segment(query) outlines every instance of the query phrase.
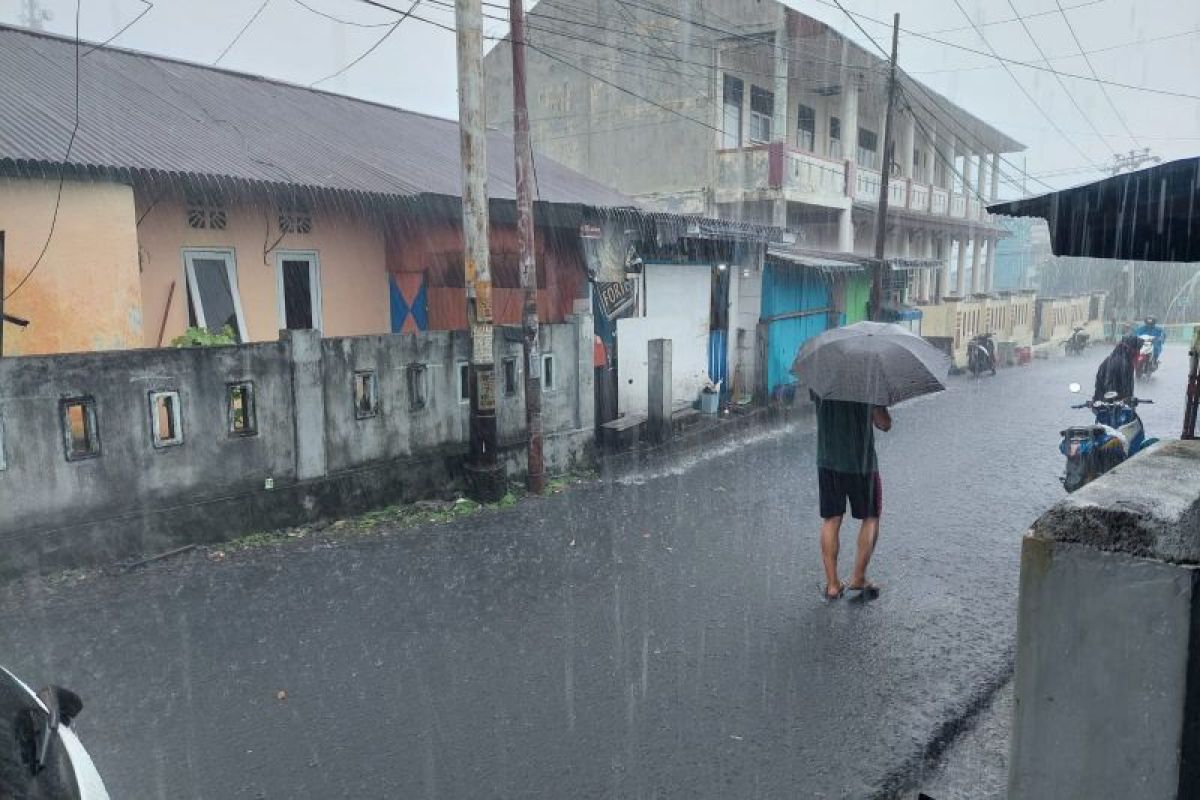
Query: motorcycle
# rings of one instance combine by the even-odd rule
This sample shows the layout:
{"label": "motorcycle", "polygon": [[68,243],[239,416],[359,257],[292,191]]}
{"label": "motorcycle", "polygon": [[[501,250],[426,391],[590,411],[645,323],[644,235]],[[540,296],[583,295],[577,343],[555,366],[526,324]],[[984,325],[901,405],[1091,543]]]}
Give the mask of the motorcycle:
{"label": "motorcycle", "polygon": [[[1060,451],[1067,459],[1064,474],[1060,479],[1068,493],[1075,491],[1158,441],[1145,436],[1143,423],[1135,410],[1139,404],[1153,404],[1153,401],[1135,398],[1118,398],[1115,392],[1108,392],[1102,401],[1089,400],[1071,407],[1076,410],[1086,408],[1092,411],[1096,420],[1095,425],[1073,426],[1061,431]],[[1082,387],[1074,382],[1070,387],[1071,393],[1078,393]]]}
{"label": "motorcycle", "polygon": [[1148,335],[1142,335],[1138,337],[1142,343],[1136,358],[1135,369],[1136,378],[1141,379],[1150,376],[1158,369],[1159,363],[1154,351],[1155,337]]}
{"label": "motorcycle", "polygon": [[1089,335],[1085,333],[1082,327],[1075,327],[1071,336],[1063,342],[1067,355],[1074,355],[1078,356],[1083,354],[1089,342]]}
{"label": "motorcycle", "polygon": [[72,728],[72,723],[82,709],[82,702],[76,693],[57,686],[49,686],[36,693],[8,670],[0,666],[0,798],[40,798],[46,800],[109,800],[109,796],[93,762]]}
{"label": "motorcycle", "polygon": [[996,348],[992,333],[981,333],[972,338],[968,346],[968,368],[973,377],[978,377],[985,371],[990,371],[991,375],[996,375]]}

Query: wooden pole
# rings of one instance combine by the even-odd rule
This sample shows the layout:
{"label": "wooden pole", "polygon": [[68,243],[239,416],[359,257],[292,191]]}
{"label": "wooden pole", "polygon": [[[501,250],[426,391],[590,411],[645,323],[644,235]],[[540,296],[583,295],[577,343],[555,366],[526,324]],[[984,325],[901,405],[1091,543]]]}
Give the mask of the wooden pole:
{"label": "wooden pole", "polygon": [[157,338],[157,346],[161,348],[163,344],[163,340],[170,310],[172,305],[173,297],[176,285],[176,281],[172,281],[169,290]]}
{"label": "wooden pole", "polygon": [[484,503],[498,500],[507,492],[503,468],[498,463],[498,446],[493,339],[492,287],[489,256],[489,214],[487,184],[486,129],[483,106],[482,0],[455,0],[461,158],[465,285],[470,343],[469,381],[470,387],[470,441],[467,468],[467,489],[473,499]]}
{"label": "wooden pole", "polygon": [[885,119],[880,191],[876,218],[875,241],[875,260],[871,292],[871,320],[882,321],[883,315],[883,278],[887,268],[884,256],[886,238],[889,183],[892,162],[893,136],[892,130],[896,88],[896,69],[899,23],[899,14],[895,13],[887,101]]}
{"label": "wooden pole", "polygon": [[522,319],[525,372],[524,386],[527,435],[527,489],[534,494],[542,494],[545,487],[542,411],[542,382],[538,335],[537,276],[535,256],[535,231],[532,184],[534,179],[526,91],[526,51],[523,0],[510,0],[510,15],[513,80],[514,141],[518,243],[523,309]]}

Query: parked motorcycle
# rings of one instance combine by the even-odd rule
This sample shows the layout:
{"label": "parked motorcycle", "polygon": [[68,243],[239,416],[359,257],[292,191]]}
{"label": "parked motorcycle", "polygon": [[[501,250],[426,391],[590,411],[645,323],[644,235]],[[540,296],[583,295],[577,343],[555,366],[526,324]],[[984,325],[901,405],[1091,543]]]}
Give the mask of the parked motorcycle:
{"label": "parked motorcycle", "polygon": [[983,372],[988,371],[994,376],[996,372],[996,347],[992,333],[981,333],[972,338],[968,346],[968,368],[973,377],[979,377]]}
{"label": "parked motorcycle", "polygon": [[1150,376],[1158,369],[1159,362],[1154,352],[1155,338],[1149,335],[1142,335],[1138,337],[1142,343],[1136,359],[1135,368],[1136,378],[1141,379]]}
{"label": "parked motorcycle", "polygon": [[75,693],[57,686],[49,686],[36,693],[5,668],[0,667],[0,798],[27,798],[39,800],[108,800],[109,796],[90,757],[70,725],[82,709],[82,701]]}
{"label": "parked motorcycle", "polygon": [[1083,354],[1089,342],[1089,336],[1082,327],[1075,327],[1073,333],[1068,339],[1064,341],[1064,345],[1067,355],[1073,355],[1078,356]]}
{"label": "parked motorcycle", "polygon": [[[1145,437],[1144,426],[1135,409],[1141,404],[1153,404],[1152,400],[1133,398],[1118,398],[1115,392],[1110,392],[1100,401],[1090,400],[1071,407],[1075,409],[1087,408],[1092,411],[1096,420],[1095,425],[1073,426],[1061,431],[1060,451],[1067,459],[1064,474],[1061,479],[1067,492],[1073,492],[1159,440]],[[1077,382],[1070,385],[1070,392],[1077,393],[1082,389]]]}

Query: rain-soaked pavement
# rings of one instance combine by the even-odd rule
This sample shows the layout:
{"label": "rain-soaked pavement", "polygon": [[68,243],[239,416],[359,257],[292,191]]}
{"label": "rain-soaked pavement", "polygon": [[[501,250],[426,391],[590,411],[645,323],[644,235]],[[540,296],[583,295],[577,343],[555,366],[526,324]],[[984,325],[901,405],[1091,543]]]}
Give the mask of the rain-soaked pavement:
{"label": "rain-soaked pavement", "polygon": [[[715,454],[443,525],[338,544],[259,549],[214,562],[201,556],[125,574],[74,581],[21,583],[0,589],[0,659],[33,684],[54,680],[79,690],[86,702],[79,728],[115,798],[767,798],[888,796],[920,768],[947,721],[984,702],[1011,669],[1019,540],[1031,519],[1061,496],[1057,431],[1086,414],[1069,409],[1068,381],[1090,384],[1101,349],[1079,359],[1055,359],[980,380],[954,378],[949,392],[897,408],[893,432],[879,437],[886,511],[873,577],[887,587],[875,603],[821,603],[812,431],[806,422]],[[1182,414],[1184,351],[1174,348],[1149,394],[1160,402],[1144,413],[1151,433],[1176,436]]]}

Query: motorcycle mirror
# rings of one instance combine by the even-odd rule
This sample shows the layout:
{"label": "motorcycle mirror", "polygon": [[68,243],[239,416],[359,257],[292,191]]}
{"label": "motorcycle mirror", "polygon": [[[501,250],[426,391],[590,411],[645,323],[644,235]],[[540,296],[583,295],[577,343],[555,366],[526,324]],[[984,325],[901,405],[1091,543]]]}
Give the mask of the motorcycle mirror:
{"label": "motorcycle mirror", "polygon": [[1110,391],[1104,394],[1104,400],[1112,402],[1118,398],[1118,393],[1115,391]]}
{"label": "motorcycle mirror", "polygon": [[1082,387],[1078,382],[1073,382],[1069,384],[1069,391],[1076,394],[1080,393]]}

